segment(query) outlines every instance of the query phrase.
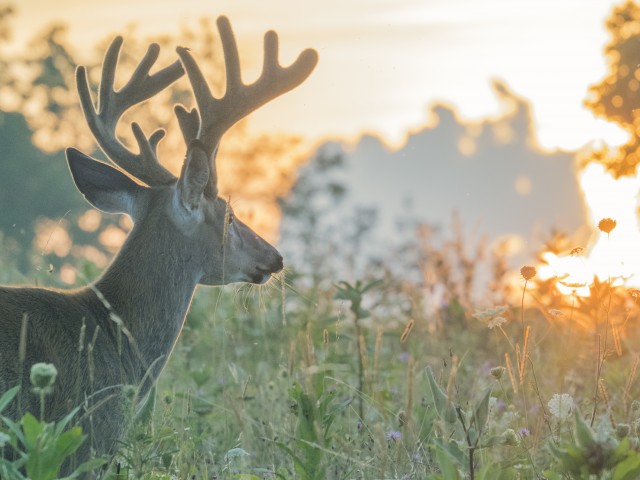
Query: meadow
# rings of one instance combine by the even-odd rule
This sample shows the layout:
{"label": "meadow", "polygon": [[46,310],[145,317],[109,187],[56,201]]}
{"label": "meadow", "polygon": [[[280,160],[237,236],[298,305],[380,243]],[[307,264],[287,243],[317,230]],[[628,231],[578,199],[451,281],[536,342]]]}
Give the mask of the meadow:
{"label": "meadow", "polygon": [[[299,146],[294,136],[235,143],[237,159],[267,159],[276,175],[260,175],[260,160],[238,169],[239,185],[260,187],[253,200],[287,195],[267,210],[283,216],[278,248],[285,254],[285,270],[263,286],[238,285],[199,289],[174,352],[151,394],[138,403],[138,385],[123,387],[129,430],[114,458],[96,458],[77,466],[73,455],[87,438],[76,423],[88,410],[83,403],[55,421],[47,421],[46,400],[58,375],[55,366],[39,363],[31,370],[32,391],[40,396],[41,410],[12,421],[2,412],[23,393],[16,387],[0,394],[0,480],[56,480],[66,461],[76,470],[65,478],[139,479],[332,480],[410,479],[451,480],[596,479],[629,480],[640,478],[640,332],[640,291],[612,273],[577,282],[544,264],[549,252],[580,264],[589,252],[565,235],[553,233],[535,256],[515,264],[507,242],[470,239],[458,223],[448,229],[401,217],[396,244],[371,249],[375,211],[344,212],[344,188],[330,175],[342,159],[322,154],[299,170],[305,159],[289,160],[284,152]],[[51,151],[72,145],[93,148],[80,128],[74,81],[76,61],[60,35],[65,29],[54,25],[22,59],[0,55],[0,78],[13,90],[13,105],[2,115],[5,161],[17,161],[6,173],[0,239],[0,284],[70,288],[95,281],[118,245],[99,244],[98,238],[110,228],[120,242],[130,223],[101,219],[94,209],[77,218],[81,197],[73,188],[62,155],[48,161],[32,148],[30,139]],[[586,104],[594,113],[617,123],[629,132],[630,142],[619,149],[591,152],[589,158],[622,175],[634,172],[638,165],[637,108],[640,8],[632,1],[613,9],[607,28],[613,36],[606,50],[611,74],[591,89]],[[204,20],[197,30],[183,32],[189,44],[208,52],[212,25]],[[144,107],[150,124],[169,113],[168,105],[188,94],[183,87],[158,107]],[[603,218],[592,232],[611,238],[619,234],[615,219]],[[8,40],[12,7],[0,6],[0,42]],[[132,52],[147,47],[132,32],[127,41]],[[31,103],[33,84],[42,89],[40,106]],[[62,252],[48,251],[61,231]],[[219,58],[212,56],[208,68],[217,72]],[[178,128],[173,128],[173,142],[182,145]],[[276,157],[288,168],[273,168]],[[91,340],[81,338],[78,346],[91,345]],[[164,37],[162,44],[182,44]]]}
{"label": "meadow", "polygon": [[[596,279],[585,297],[576,295],[579,285],[563,284],[574,292],[563,295],[558,289],[564,278],[540,279],[534,263],[521,269],[509,267],[501,248],[470,247],[459,229],[444,235],[418,223],[408,228],[407,243],[388,251],[385,258],[358,259],[354,249],[318,240],[324,236],[308,228],[322,212],[288,208],[309,235],[296,238],[299,260],[265,286],[230,286],[198,291],[181,336],[153,395],[138,410],[131,401],[131,429],[106,475],[100,460],[78,467],[110,479],[336,479],[632,479],[640,477],[640,400],[637,386],[639,290],[626,288],[613,278]],[[15,424],[5,419],[0,432],[0,446],[15,445],[24,455],[15,463],[0,459],[2,478],[25,478],[17,467],[24,466],[30,478],[55,479],[63,459],[72,455],[84,436],[73,425],[78,409],[56,424],[39,421],[44,412],[32,412]],[[3,282],[21,282],[8,252],[2,258]],[[87,261],[78,264],[79,284],[100,274],[98,269]],[[55,381],[45,369],[33,387],[46,396],[47,381]],[[555,237],[544,248],[553,251],[566,250],[567,238]],[[55,283],[55,271],[34,272],[42,280]],[[0,399],[0,411],[16,392],[14,388]],[[367,242],[367,229],[360,229],[354,241]],[[600,222],[614,236],[616,222]],[[585,252],[578,247],[567,255],[579,256]],[[136,386],[124,392],[135,399]]]}

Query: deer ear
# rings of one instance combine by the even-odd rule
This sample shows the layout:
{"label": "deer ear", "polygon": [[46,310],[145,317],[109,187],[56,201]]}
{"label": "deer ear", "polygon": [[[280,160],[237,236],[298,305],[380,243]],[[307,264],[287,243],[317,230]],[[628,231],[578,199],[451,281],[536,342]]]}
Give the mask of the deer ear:
{"label": "deer ear", "polygon": [[209,180],[211,172],[209,159],[204,146],[200,141],[194,140],[189,145],[186,157],[178,184],[178,189],[182,205],[190,212],[197,210],[203,197],[204,190]]}
{"label": "deer ear", "polygon": [[136,195],[143,192],[145,188],[135,182],[115,168],[94,159],[73,148],[67,148],[66,154],[69,167],[76,186],[90,204],[100,210],[109,213],[124,213],[132,216],[135,202]]}

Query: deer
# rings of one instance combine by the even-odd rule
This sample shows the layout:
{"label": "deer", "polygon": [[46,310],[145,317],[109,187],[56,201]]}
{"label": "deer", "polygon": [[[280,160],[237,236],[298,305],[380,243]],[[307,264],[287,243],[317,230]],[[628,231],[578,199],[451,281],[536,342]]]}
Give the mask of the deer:
{"label": "deer", "polygon": [[[87,124],[96,142],[111,163],[103,163],[71,147],[65,150],[69,168],[76,187],[91,205],[102,212],[128,215],[134,223],[123,245],[97,280],[79,289],[65,290],[27,286],[0,286],[0,395],[15,385],[21,385],[20,409],[15,399],[4,414],[17,420],[24,411],[38,412],[38,397],[30,393],[29,372],[32,365],[39,362],[52,363],[59,371],[52,393],[45,398],[46,419],[59,419],[75,407],[83,404],[81,426],[89,438],[79,450],[77,461],[87,460],[91,455],[113,455],[126,430],[127,418],[123,409],[123,387],[136,385],[139,400],[148,394],[168,360],[183,327],[194,293],[199,285],[216,286],[239,282],[262,284],[283,270],[283,259],[279,252],[234,215],[230,204],[218,194],[215,158],[222,137],[235,123],[263,105],[302,84],[315,68],[319,57],[314,49],[304,49],[290,66],[280,66],[278,33],[269,30],[264,36],[263,71],[253,84],[243,83],[237,44],[229,19],[223,15],[216,20],[223,50],[226,88],[222,97],[215,98],[192,53],[185,47],[177,47],[177,61],[151,74],[159,55],[159,45],[152,43],[128,81],[116,91],[115,74],[123,38],[116,36],[105,52],[95,106],[85,66],[78,66],[75,76],[78,95]],[[179,178],[160,163],[156,148],[166,132],[161,128],[147,136],[135,121],[130,126],[139,151],[128,147],[116,136],[116,127],[123,113],[166,89],[186,73],[196,105],[192,110],[176,104],[174,110],[187,149]]]}

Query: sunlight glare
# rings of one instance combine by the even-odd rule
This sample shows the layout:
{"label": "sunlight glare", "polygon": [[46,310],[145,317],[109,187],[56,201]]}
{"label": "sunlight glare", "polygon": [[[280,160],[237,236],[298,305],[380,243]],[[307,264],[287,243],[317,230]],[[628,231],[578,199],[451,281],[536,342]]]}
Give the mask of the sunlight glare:
{"label": "sunlight glare", "polygon": [[[595,276],[602,282],[611,280],[612,285],[623,285],[627,287],[640,287],[640,255],[637,250],[640,243],[640,233],[637,215],[638,207],[638,192],[640,188],[640,174],[615,179],[601,164],[591,163],[581,172],[579,180],[589,214],[589,221],[595,233],[585,255],[558,256],[550,252],[544,253],[542,257],[548,264],[540,267],[540,278],[547,279],[554,277],[558,278],[558,290],[564,294],[589,295],[588,285],[592,284]],[[616,227],[608,234],[601,231],[596,227],[604,217],[616,220]]]}
{"label": "sunlight glare", "polygon": [[591,164],[586,167],[581,176],[580,181],[589,212],[592,225],[596,226],[602,218],[613,218],[617,223],[615,229],[608,235],[598,230],[594,244],[590,247],[588,257],[596,275],[602,280],[608,278],[623,279],[626,286],[640,286],[640,256],[637,249],[640,244],[640,233],[637,215],[638,207],[638,192],[640,188],[640,175],[623,177],[616,179],[599,164]]}

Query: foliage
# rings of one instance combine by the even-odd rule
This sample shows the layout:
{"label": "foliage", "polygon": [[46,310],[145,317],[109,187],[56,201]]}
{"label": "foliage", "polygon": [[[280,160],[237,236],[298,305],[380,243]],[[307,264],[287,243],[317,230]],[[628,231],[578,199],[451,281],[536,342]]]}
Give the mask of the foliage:
{"label": "foliage", "polygon": [[640,119],[637,114],[640,103],[640,73],[637,60],[640,49],[640,7],[635,0],[627,0],[615,7],[606,22],[606,26],[611,35],[611,39],[607,45],[605,50],[609,65],[609,70],[603,80],[590,88],[590,95],[584,104],[596,114],[616,123],[629,132],[630,141],[612,153],[606,150],[594,153],[594,159],[604,162],[615,175],[629,175],[634,173],[639,162],[640,137],[638,130]]}
{"label": "foliage", "polygon": [[[637,471],[640,386],[636,382],[640,354],[637,350],[639,310],[633,293],[604,281],[593,283],[590,298],[559,294],[557,280],[535,278],[532,268],[524,269],[528,281],[516,280],[498,250],[486,265],[474,260],[458,231],[449,239],[442,239],[422,225],[413,225],[414,241],[389,251],[387,260],[371,262],[353,281],[341,255],[328,256],[312,242],[300,245],[305,262],[299,270],[291,266],[284,277],[259,288],[230,286],[223,289],[202,289],[195,300],[180,339],[156,389],[140,407],[134,386],[129,393],[132,425],[105,479],[223,478],[327,478],[488,479],[581,478],[584,467],[600,478],[633,478]],[[55,429],[30,418],[2,431],[17,445],[29,450],[20,440],[26,422],[29,431],[51,432]],[[496,266],[484,291],[469,286],[482,284],[477,277],[485,267]],[[304,273],[309,264],[322,265],[322,276]],[[584,417],[565,414],[575,407],[588,414]],[[617,341],[604,342],[604,325]],[[78,441],[78,430],[68,429],[66,434]],[[13,270],[7,257],[4,272]],[[551,242],[550,251],[563,249]],[[338,253],[339,245],[326,245]],[[312,205],[314,194],[306,191]]]}
{"label": "foliage", "polygon": [[[11,403],[19,392],[19,387],[15,387],[0,395],[0,450],[5,451],[12,450],[17,459],[0,458],[0,476],[9,480],[23,480],[28,479],[51,480],[60,478],[59,473],[64,463],[70,461],[73,455],[86,438],[79,427],[73,426],[72,422],[79,408],[73,410],[57,422],[48,422],[36,419],[29,411],[17,422],[1,415],[2,411]],[[34,389],[41,394],[42,412],[44,407],[44,396],[48,394],[55,379],[54,368],[50,365],[35,363],[32,368],[32,381]],[[106,462],[101,459],[94,459],[80,465],[64,479],[72,479],[94,470]]]}
{"label": "foliage", "polygon": [[574,436],[572,440],[567,440],[565,445],[558,446],[550,444],[551,451],[558,462],[556,471],[551,470],[544,473],[548,479],[558,479],[563,478],[559,472],[571,475],[577,478],[586,478],[594,474],[598,478],[611,478],[615,480],[631,480],[640,477],[640,452],[632,444],[632,440],[626,436],[619,441],[612,436],[604,435],[598,435],[591,428],[580,413],[576,409],[575,416]]}

